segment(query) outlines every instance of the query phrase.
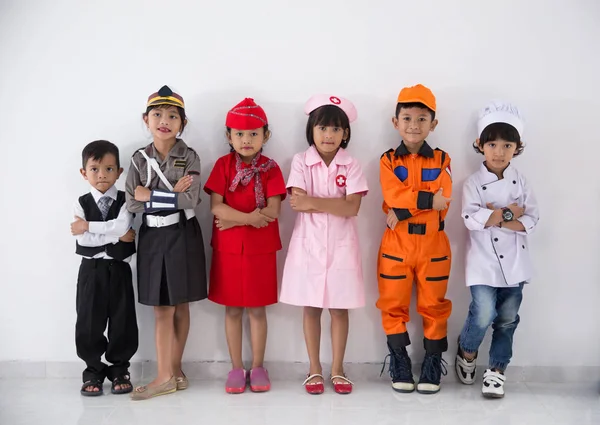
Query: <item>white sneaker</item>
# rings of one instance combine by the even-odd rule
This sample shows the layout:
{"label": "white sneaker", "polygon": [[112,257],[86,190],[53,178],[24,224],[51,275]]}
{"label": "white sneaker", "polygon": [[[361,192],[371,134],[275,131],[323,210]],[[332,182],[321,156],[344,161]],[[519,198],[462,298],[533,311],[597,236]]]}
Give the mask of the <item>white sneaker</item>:
{"label": "white sneaker", "polygon": [[484,374],[483,379],[482,393],[484,397],[491,398],[500,398],[504,397],[504,385],[506,378],[504,374],[499,372],[494,371],[490,369],[487,369]]}
{"label": "white sneaker", "polygon": [[463,357],[463,353],[459,346],[455,361],[455,370],[457,375],[459,379],[462,383],[467,385],[471,385],[475,382],[476,366],[476,357],[470,361]]}

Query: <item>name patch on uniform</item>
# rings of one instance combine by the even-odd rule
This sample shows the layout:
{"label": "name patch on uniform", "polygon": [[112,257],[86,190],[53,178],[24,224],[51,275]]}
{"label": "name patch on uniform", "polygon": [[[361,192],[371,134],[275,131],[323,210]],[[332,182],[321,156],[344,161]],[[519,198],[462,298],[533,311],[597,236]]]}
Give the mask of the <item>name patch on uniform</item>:
{"label": "name patch on uniform", "polygon": [[183,160],[175,160],[174,163],[174,167],[181,168],[185,168],[187,161]]}
{"label": "name patch on uniform", "polygon": [[336,178],[336,185],[339,187],[345,187],[347,179],[346,176],[342,175],[338,175]]}

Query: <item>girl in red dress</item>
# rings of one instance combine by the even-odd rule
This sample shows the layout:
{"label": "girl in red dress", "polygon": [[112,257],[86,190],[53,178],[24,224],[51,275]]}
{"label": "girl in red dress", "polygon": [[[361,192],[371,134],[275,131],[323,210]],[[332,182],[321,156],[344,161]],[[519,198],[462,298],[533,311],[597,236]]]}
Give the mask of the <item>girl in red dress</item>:
{"label": "girl in red dress", "polygon": [[252,99],[246,98],[227,113],[226,126],[231,152],[217,160],[204,189],[211,197],[211,211],[215,217],[211,244],[213,249],[210,277],[209,299],[214,302],[226,306],[225,328],[228,346],[233,368],[229,373],[225,388],[228,393],[240,393],[246,391],[247,373],[242,362],[242,319],[245,308],[249,315],[253,361],[249,373],[250,389],[255,392],[269,391],[270,387],[269,375],[263,365],[267,333],[266,306],[277,302],[277,277],[276,252],[282,248],[277,219],[279,215],[281,202],[286,196],[285,183],[279,165],[262,154],[262,148],[270,136],[266,114]]}

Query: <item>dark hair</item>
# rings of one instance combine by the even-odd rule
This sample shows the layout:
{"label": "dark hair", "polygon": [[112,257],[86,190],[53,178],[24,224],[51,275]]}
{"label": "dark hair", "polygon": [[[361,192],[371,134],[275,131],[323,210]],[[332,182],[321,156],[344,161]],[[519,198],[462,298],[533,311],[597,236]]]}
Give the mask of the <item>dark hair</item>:
{"label": "dark hair", "polygon": [[146,112],[142,114],[143,117],[147,117],[151,110],[159,108],[161,109],[165,109],[173,106],[176,107],[179,113],[182,123],[179,133],[182,134],[186,125],[186,117],[185,110],[182,108],[178,106],[165,104],[160,104],[162,105],[148,106]]}
{"label": "dark hair", "polygon": [[117,146],[110,142],[105,140],[96,140],[86,145],[82,152],[82,165],[84,169],[85,169],[90,158],[91,159],[99,161],[103,159],[107,154],[111,154],[115,157],[116,161],[117,168],[120,168],[119,150]]}
{"label": "dark hair", "polygon": [[484,143],[493,142],[501,139],[505,141],[516,143],[517,146],[515,151],[514,156],[520,155],[523,151],[525,147],[521,140],[518,132],[514,126],[506,123],[493,123],[484,128],[479,139],[479,146],[476,141],[473,146],[476,152],[483,154],[483,153],[479,148],[483,149]]}
{"label": "dark hair", "polygon": [[314,145],[313,129],[317,126],[330,126],[339,127],[344,130],[348,129],[348,137],[342,141],[340,147],[344,149],[348,146],[351,136],[351,132],[349,119],[345,112],[339,107],[332,105],[324,105],[312,111],[309,116],[306,128],[306,136],[309,146]]}
{"label": "dark hair", "polygon": [[[268,124],[266,124],[266,125],[262,127],[264,131],[265,136],[269,130]],[[228,127],[226,127],[226,132],[229,136],[231,133],[232,128]],[[235,152],[235,150],[231,144],[230,147],[230,152]],[[261,151],[262,153],[262,149],[261,147]]]}
{"label": "dark hair", "polygon": [[395,117],[398,118],[398,116],[402,108],[410,109],[411,108],[417,108],[426,109],[430,112],[432,121],[435,120],[435,115],[436,115],[435,111],[434,111],[422,103],[418,102],[411,102],[407,103],[398,103],[396,107]]}

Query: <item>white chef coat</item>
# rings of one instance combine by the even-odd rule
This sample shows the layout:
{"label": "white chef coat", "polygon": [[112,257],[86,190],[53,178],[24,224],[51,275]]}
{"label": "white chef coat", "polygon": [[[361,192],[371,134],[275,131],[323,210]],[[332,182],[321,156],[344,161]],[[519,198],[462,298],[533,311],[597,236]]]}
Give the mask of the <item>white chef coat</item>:
{"label": "white chef coat", "polygon": [[[466,286],[483,285],[495,287],[515,286],[522,282],[528,282],[533,274],[527,237],[535,228],[539,219],[538,206],[530,186],[520,172],[510,164],[503,172],[504,178],[500,180],[483,165],[465,181],[463,189],[462,218],[469,231],[469,239],[466,258]],[[525,208],[524,215],[518,219],[525,228],[525,232],[517,232],[496,226],[485,228],[486,223],[493,211],[485,207],[490,202],[496,210],[514,203]]]}

